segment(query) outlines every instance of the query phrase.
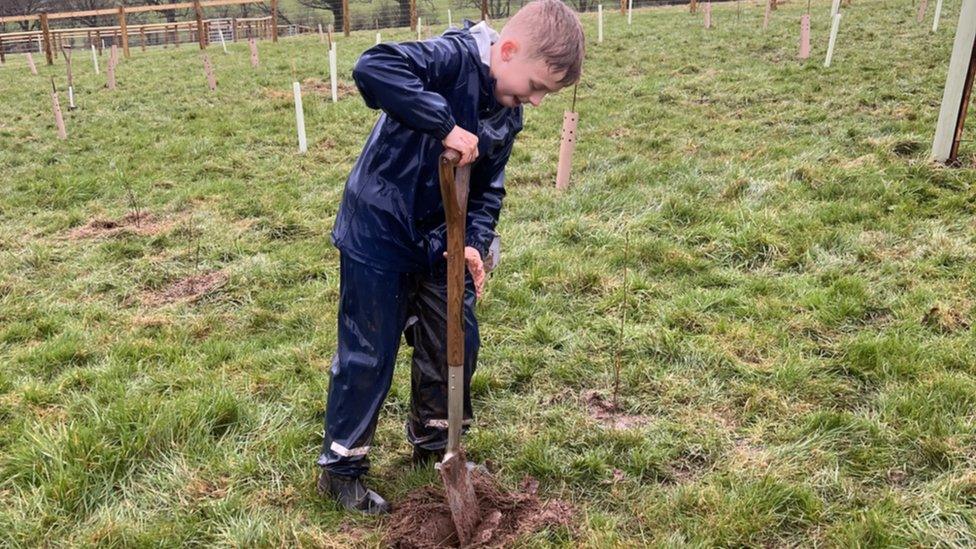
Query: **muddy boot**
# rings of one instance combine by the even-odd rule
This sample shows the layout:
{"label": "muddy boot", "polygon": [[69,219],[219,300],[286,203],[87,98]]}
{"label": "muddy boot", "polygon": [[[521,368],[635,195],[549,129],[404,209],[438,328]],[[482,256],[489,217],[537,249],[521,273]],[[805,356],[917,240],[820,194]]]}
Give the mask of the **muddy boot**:
{"label": "muddy boot", "polygon": [[[443,461],[445,449],[435,450],[429,450],[414,446],[411,462],[414,467],[425,467],[433,465],[435,469],[439,468],[439,464]],[[476,463],[468,460],[466,464],[468,471],[477,471],[480,473],[488,474],[489,470],[486,465]]]}
{"label": "muddy boot", "polygon": [[374,491],[367,489],[358,477],[348,477],[329,473],[323,469],[320,474],[317,485],[318,492],[322,495],[328,495],[340,504],[347,510],[369,515],[381,515],[390,513],[391,509],[390,504]]}

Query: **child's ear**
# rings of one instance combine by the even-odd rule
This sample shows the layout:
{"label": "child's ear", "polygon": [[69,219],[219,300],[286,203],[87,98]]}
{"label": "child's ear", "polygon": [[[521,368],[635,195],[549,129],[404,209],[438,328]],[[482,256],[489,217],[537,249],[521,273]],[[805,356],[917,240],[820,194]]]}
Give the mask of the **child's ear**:
{"label": "child's ear", "polygon": [[519,47],[518,43],[512,39],[507,39],[502,42],[500,47],[501,55],[503,61],[509,61],[518,53]]}

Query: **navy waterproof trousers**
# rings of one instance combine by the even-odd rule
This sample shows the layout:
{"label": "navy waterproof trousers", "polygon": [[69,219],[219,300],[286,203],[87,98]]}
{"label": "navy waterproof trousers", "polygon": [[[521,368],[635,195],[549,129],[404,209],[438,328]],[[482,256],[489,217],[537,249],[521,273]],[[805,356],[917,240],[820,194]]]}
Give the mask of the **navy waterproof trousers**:
{"label": "navy waterproof trousers", "polygon": [[[413,445],[429,450],[444,449],[447,441],[446,286],[446,278],[442,268],[439,274],[404,273],[373,268],[341,254],[337,352],[333,360],[326,408],[323,446],[317,464],[334,474],[354,477],[364,474],[369,468],[368,453],[376,427],[379,411],[392,383],[394,367],[402,333],[413,348],[411,406],[406,425],[407,438]],[[469,391],[471,376],[475,368],[480,340],[474,309],[475,297],[473,282],[469,273],[466,278],[464,318],[465,326],[464,424],[466,429],[473,417]]]}

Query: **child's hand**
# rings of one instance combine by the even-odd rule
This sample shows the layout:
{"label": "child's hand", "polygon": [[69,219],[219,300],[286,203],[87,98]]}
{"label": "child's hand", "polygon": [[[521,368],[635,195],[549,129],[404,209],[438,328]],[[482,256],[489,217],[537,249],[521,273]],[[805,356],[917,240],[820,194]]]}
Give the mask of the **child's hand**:
{"label": "child's hand", "polygon": [[458,166],[463,166],[474,162],[478,156],[478,137],[456,125],[442,142],[445,148],[453,149],[457,151],[461,154],[461,159]]}
{"label": "child's hand", "polygon": [[[486,276],[483,261],[479,252],[473,247],[467,246],[465,249],[465,262],[468,270],[471,274],[475,286],[476,298],[481,299],[483,292]],[[447,259],[447,251],[442,255]]]}
{"label": "child's hand", "polygon": [[467,267],[472,276],[475,287],[477,299],[482,299],[483,291],[486,276],[483,261],[479,251],[470,246],[465,248],[465,259]]}

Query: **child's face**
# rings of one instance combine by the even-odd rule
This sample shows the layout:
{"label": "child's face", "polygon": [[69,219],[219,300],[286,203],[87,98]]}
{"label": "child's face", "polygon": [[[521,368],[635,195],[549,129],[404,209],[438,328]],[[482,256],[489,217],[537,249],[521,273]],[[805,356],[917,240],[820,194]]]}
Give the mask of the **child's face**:
{"label": "child's face", "polygon": [[496,79],[495,98],[505,107],[513,108],[523,104],[539,106],[546,95],[554,93],[563,87],[559,82],[564,74],[551,72],[543,58],[533,58],[528,55],[525,45],[515,38],[507,38],[493,44],[491,59],[491,74]]}

